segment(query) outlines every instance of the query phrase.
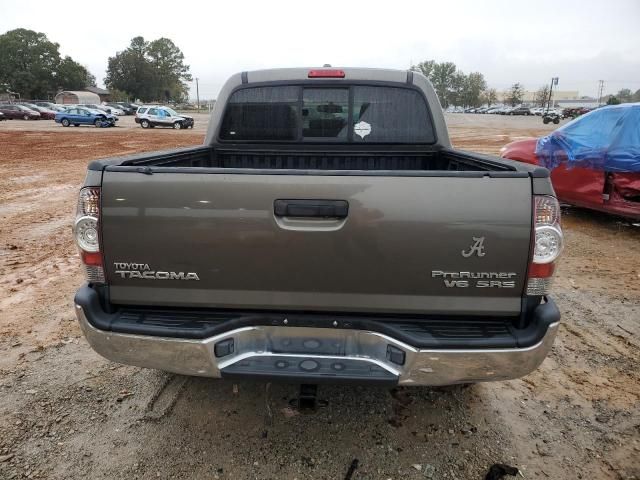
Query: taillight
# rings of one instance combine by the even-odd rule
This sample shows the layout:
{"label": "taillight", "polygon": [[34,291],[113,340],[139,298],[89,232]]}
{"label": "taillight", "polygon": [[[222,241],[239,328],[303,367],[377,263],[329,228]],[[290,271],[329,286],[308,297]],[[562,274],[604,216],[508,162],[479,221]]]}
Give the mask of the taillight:
{"label": "taillight", "polygon": [[528,272],[527,294],[534,296],[545,295],[549,292],[555,267],[555,262],[561,254],[563,246],[563,236],[560,221],[560,207],[556,198],[549,196],[534,196],[534,225],[534,235],[530,262]]}
{"label": "taillight", "polygon": [[308,78],[344,78],[345,74],[344,70],[332,69],[320,69],[316,70],[310,70],[308,73]]}
{"label": "taillight", "polygon": [[85,267],[87,280],[93,283],[104,283],[105,280],[99,234],[100,208],[100,188],[96,187],[86,187],[80,191],[73,231],[77,246],[79,248],[81,260]]}

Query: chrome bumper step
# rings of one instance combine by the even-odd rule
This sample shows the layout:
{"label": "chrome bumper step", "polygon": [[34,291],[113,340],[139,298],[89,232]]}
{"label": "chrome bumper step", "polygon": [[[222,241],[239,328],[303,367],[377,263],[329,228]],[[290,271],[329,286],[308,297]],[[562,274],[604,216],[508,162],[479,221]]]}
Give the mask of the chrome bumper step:
{"label": "chrome bumper step", "polygon": [[203,339],[187,339],[120,333],[98,329],[91,324],[82,305],[76,304],[76,314],[86,338],[95,351],[108,359],[121,363],[168,371],[180,374],[210,377],[255,377],[267,379],[287,379],[293,382],[312,383],[336,381],[384,383],[406,385],[439,385],[520,378],[537,368],[551,350],[559,322],[550,323],[541,341],[527,348],[476,349],[422,349],[413,347],[385,334],[365,330],[278,326],[251,326],[236,329]]}

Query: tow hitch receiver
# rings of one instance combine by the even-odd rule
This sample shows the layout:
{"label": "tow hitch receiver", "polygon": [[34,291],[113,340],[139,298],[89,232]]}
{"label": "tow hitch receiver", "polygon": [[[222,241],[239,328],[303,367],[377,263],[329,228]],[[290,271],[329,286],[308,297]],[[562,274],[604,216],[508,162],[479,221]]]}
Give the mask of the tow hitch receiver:
{"label": "tow hitch receiver", "polygon": [[298,398],[296,403],[299,410],[304,410],[311,411],[316,409],[317,403],[317,394],[318,386],[315,384],[301,384]]}

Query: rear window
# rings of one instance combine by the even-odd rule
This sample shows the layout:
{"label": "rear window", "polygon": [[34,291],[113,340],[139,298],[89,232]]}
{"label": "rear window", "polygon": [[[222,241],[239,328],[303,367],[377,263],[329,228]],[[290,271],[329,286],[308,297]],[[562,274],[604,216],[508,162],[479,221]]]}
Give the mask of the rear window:
{"label": "rear window", "polygon": [[140,114],[144,114],[147,110],[147,108],[146,107],[142,107],[138,109],[138,113]]}
{"label": "rear window", "polygon": [[289,85],[285,86],[251,87],[236,91],[230,98],[223,118],[219,135],[221,140],[244,141],[327,142],[351,143],[435,143],[433,127],[425,100],[419,92],[410,88],[360,85],[330,87]]}
{"label": "rear window", "polygon": [[303,88],[302,117],[302,135],[304,139],[336,139],[346,141],[348,134],[349,90],[345,88],[336,89],[322,88]]}
{"label": "rear window", "polygon": [[260,87],[243,89],[235,92],[229,100],[221,128],[220,138],[224,140],[267,140],[290,141],[296,140],[298,135],[298,108],[299,88],[294,86],[284,86],[282,87]]}
{"label": "rear window", "polygon": [[373,86],[358,86],[354,89],[353,113],[354,141],[361,143],[368,142],[391,143],[395,142],[408,143],[433,143],[435,139],[432,125],[424,98],[416,90]]}

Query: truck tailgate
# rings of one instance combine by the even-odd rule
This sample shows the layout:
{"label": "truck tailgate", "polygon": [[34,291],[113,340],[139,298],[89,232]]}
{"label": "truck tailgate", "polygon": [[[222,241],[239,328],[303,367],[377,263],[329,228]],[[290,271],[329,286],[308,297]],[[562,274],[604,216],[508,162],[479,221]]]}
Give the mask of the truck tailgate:
{"label": "truck tailgate", "polygon": [[112,304],[343,312],[512,315],[520,312],[529,254],[531,227],[531,182],[527,176],[495,178],[487,176],[418,176],[263,174],[200,171],[144,174],[106,169],[103,174],[101,227],[107,280]]}

